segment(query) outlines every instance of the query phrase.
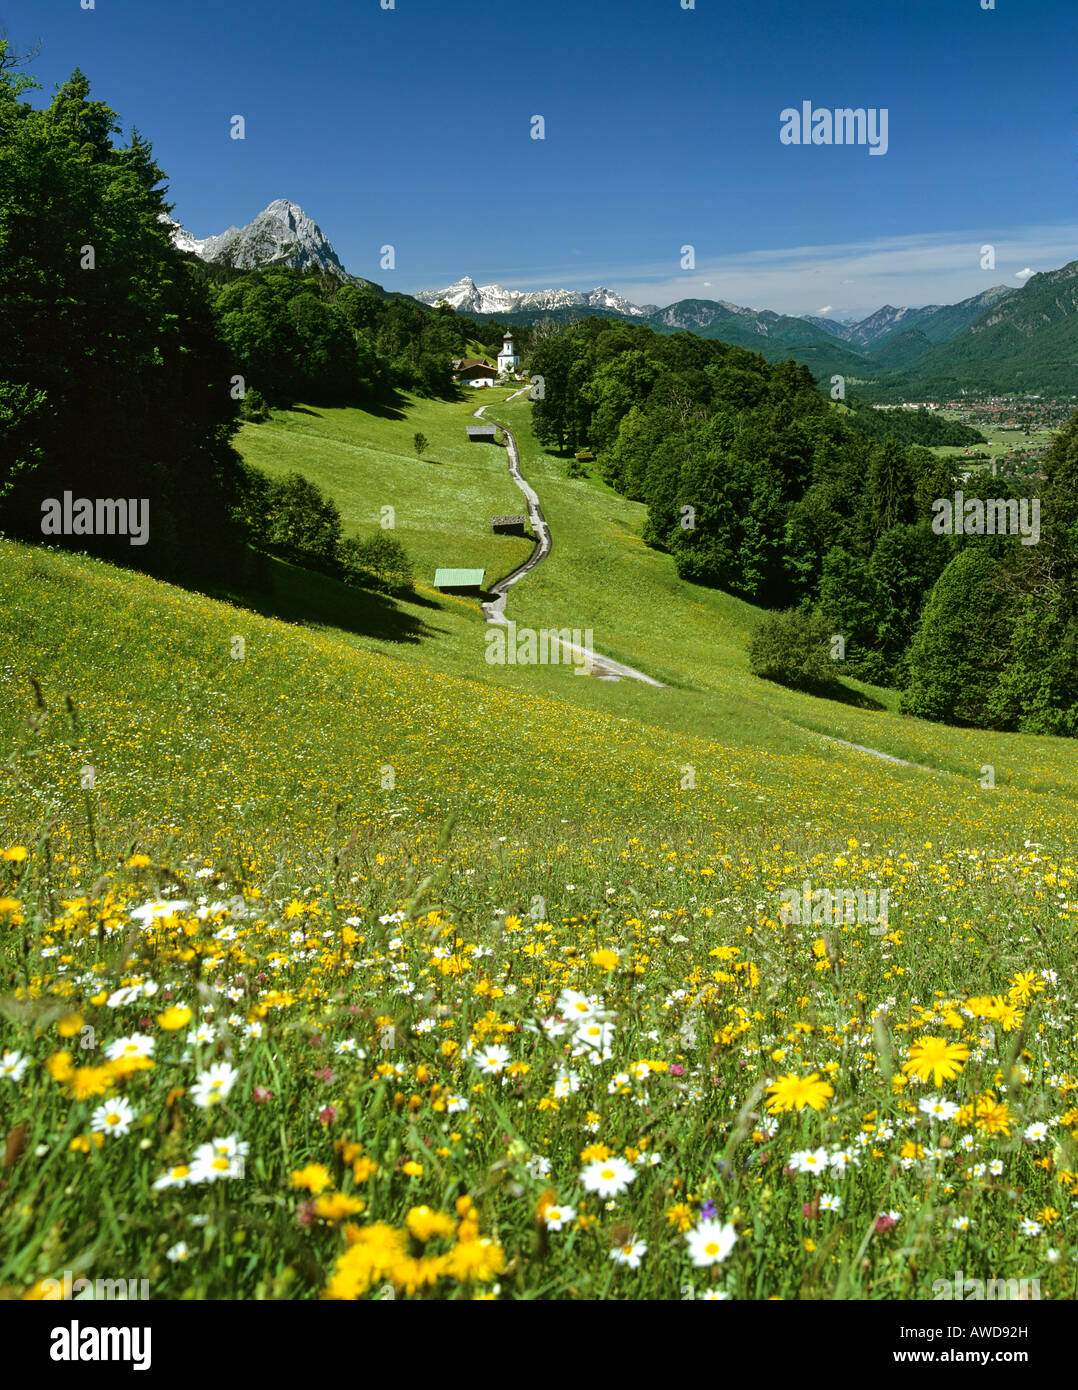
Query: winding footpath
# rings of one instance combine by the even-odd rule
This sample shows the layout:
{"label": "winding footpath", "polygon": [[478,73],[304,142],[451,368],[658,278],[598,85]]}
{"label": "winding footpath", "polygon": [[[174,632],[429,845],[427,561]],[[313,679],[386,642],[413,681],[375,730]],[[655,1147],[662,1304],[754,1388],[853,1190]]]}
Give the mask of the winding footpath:
{"label": "winding footpath", "polygon": [[[496,597],[480,606],[488,623],[509,626],[505,613],[509,589],[544,560],[553,548],[549,527],[543,515],[537,494],[522,474],[516,441],[510,429],[500,421],[483,416],[487,406],[483,404],[473,412],[473,416],[498,426],[503,432],[506,442],[510,473],[526,499],[528,518],[538,542],[528,559],[506,576],[492,585],[489,592]],[[592,674],[603,680],[635,679],[653,687],[662,688],[664,684],[629,666],[559,638],[559,645],[575,655],[589,658],[585,665],[574,665],[574,673],[582,675]],[[506,399],[513,400],[529,391],[531,387],[525,387]]]}
{"label": "winding footpath", "polygon": [[[482,405],[472,415],[500,428],[505,436],[510,474],[526,499],[528,517],[537,542],[530,556],[518,567],[492,585],[489,591],[494,597],[480,606],[488,623],[509,626],[505,611],[510,588],[545,560],[552,550],[552,538],[537,495],[522,473],[517,443],[511,430],[502,422],[484,415],[488,406]],[[558,638],[559,644],[575,655],[590,658],[590,664],[574,665],[574,673],[581,675],[593,674],[604,680],[634,679],[653,687],[664,688],[663,683],[629,666]],[[829,742],[887,762],[931,773],[947,775],[945,770],[913,763],[876,749],[810,730]],[[526,386],[507,398],[508,402],[528,393],[532,387]]]}

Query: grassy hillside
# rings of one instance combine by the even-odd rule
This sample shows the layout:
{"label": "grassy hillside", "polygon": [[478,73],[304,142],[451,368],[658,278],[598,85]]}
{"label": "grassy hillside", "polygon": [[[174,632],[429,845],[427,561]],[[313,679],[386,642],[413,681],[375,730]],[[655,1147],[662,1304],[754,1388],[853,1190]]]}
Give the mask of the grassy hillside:
{"label": "grassy hillside", "polygon": [[[319,407],[276,413],[267,424],[244,426],[238,443],[246,459],[273,475],[297,470],[317,482],[338,502],[348,528],[368,535],[380,525],[384,506],[395,509],[395,532],[417,564],[419,581],[431,584],[437,566],[485,568],[490,579],[513,568],[530,553],[531,545],[517,538],[492,536],[490,516],[520,511],[520,493],[509,478],[504,451],[466,441],[465,425],[479,423],[470,418],[470,410],[452,410],[440,402],[412,401],[405,415],[391,410],[379,415],[353,409]],[[417,431],[426,435],[431,445],[418,460],[412,442]],[[476,406],[486,398],[476,391]]]}
{"label": "grassy hillside", "polygon": [[[378,514],[378,498],[391,491],[398,498],[397,531],[418,562],[422,598],[436,599],[421,583],[449,553],[486,568],[489,580],[512,569],[531,550],[528,542],[489,535],[489,514],[521,510],[521,492],[510,482],[504,448],[461,442],[477,403],[515,430],[526,476],[538,492],[555,541],[550,558],[512,591],[508,614],[523,626],[592,629],[596,650],[634,666],[673,687],[664,693],[626,680],[617,684],[582,679],[561,668],[491,667],[484,660],[485,625],[474,601],[437,598],[441,610],[412,607],[426,631],[409,650],[409,660],[471,679],[489,681],[723,743],[793,752],[821,743],[806,738],[806,729],[866,745],[915,763],[938,767],[976,781],[984,764],[994,765],[997,780],[1078,794],[1078,751],[1070,741],[945,728],[895,714],[896,694],[849,680],[850,697],[869,706],[835,704],[761,682],[749,673],[746,653],[757,610],[734,597],[679,580],[670,559],[639,540],[645,510],[594,479],[568,480],[564,462],[544,452],[531,435],[529,402],[499,390],[470,392],[467,403],[420,403],[399,420],[353,411],[287,414],[269,426],[245,426],[240,443],[246,457],[270,471],[298,467],[336,497],[348,529],[370,528]],[[416,464],[410,438],[418,427],[431,439],[430,456],[443,465]],[[400,650],[394,633],[382,639],[360,633],[355,639],[386,653]],[[365,435],[379,443],[355,454],[351,440]],[[432,533],[416,522],[429,517]]]}
{"label": "grassy hillside", "polygon": [[[1078,767],[1072,743],[939,728],[895,716],[887,693],[862,689],[881,709],[814,700],[757,681],[746,670],[749,606],[679,582],[668,559],[639,542],[640,509],[593,480],[572,481],[530,438],[527,404],[489,396],[490,413],[511,423],[555,538],[550,560],[513,590],[509,611],[521,624],[593,627],[597,648],[659,676],[665,689],[579,678],[564,668],[488,667],[478,606],[421,589],[409,603],[377,599],[278,564],[262,611],[172,587],[86,558],[0,542],[0,1095],[7,1134],[0,1293],[39,1298],[59,1272],[139,1272],[157,1297],[541,1297],[928,1298],[936,1277],[1038,1277],[1045,1299],[1072,1294],[1075,1149],[1073,994]],[[245,454],[271,471],[298,468],[334,493],[350,527],[369,528],[387,502],[412,553],[428,568],[448,550],[503,573],[523,546],[487,537],[489,511],[516,509],[501,447],[461,443],[472,404],[421,404],[398,419],[302,410],[242,435]],[[783,893],[811,887],[890,894],[884,918],[783,914]],[[923,772],[853,751],[832,738],[867,744],[943,770]],[[419,427],[437,464],[408,457]],[[977,785],[990,762],[998,788]]]}

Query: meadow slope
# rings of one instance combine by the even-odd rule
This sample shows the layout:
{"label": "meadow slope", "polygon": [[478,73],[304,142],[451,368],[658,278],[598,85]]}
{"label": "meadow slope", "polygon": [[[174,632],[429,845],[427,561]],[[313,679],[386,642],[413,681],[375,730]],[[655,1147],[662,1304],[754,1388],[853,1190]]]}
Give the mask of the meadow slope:
{"label": "meadow slope", "polygon": [[[879,709],[815,700],[754,680],[744,658],[754,611],[725,595],[692,589],[638,539],[641,509],[592,481],[571,482],[529,436],[526,402],[493,402],[489,412],[510,422],[555,537],[551,557],[511,593],[509,615],[531,625],[592,627],[598,648],[670,682],[665,690],[583,679],[565,669],[487,666],[478,605],[419,587],[411,602],[373,599],[280,565],[259,609],[178,589],[83,557],[0,542],[0,1129],[6,1133],[0,1289],[36,1298],[61,1270],[141,1273],[161,1297],[926,1298],[938,1277],[1039,1278],[1044,1298],[1074,1295],[1078,1057],[1075,1046],[1076,756],[1067,742],[945,729]],[[387,503],[424,579],[435,563],[475,563],[504,574],[528,547],[489,536],[489,514],[513,509],[502,449],[457,443],[473,404],[424,404],[395,420],[296,414],[242,433],[245,454],[271,471],[298,468],[334,493],[350,529],[370,529]],[[889,895],[886,911],[780,910],[805,884]],[[828,741],[825,735],[869,745],[939,770],[892,765]],[[420,426],[438,464],[408,457]],[[996,790],[977,785],[982,764],[996,766]]]}

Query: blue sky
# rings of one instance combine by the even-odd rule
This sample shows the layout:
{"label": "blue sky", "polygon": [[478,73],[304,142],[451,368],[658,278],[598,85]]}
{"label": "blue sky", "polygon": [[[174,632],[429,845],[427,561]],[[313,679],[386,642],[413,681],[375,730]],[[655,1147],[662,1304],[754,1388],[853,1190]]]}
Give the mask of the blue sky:
{"label": "blue sky", "polygon": [[[612,287],[639,303],[702,296],[791,313],[861,315],[882,305],[950,302],[1078,257],[1078,9],[1073,0],[999,0],[990,12],[977,0],[834,0],[827,5],[781,0],[646,0],[469,0],[394,0],[325,0],[310,6],[273,0],[105,0],[84,11],[79,0],[0,0],[0,18],[17,47],[41,37],[44,48],[32,71],[46,95],[79,64],[103,99],[153,142],[181,222],[198,237],[246,223],[274,198],[290,197],[319,223],[349,270],[401,291],[440,287],[464,275],[516,289]],[[789,146],[779,142],[780,112],[808,100],[820,107],[887,108],[888,153],[874,157],[865,146]],[[380,269],[379,248],[394,245],[396,270]],[[246,140],[229,139],[231,116],[246,120]],[[981,270],[980,250],[995,246],[996,270]],[[532,116],[545,117],[545,140],[530,138]],[[681,269],[682,246],[694,246],[695,268]]]}

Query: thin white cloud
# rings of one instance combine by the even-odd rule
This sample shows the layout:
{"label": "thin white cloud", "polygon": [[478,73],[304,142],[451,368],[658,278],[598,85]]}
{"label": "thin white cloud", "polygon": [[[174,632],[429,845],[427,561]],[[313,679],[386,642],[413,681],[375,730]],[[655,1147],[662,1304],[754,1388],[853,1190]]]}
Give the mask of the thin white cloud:
{"label": "thin white cloud", "polygon": [[[954,303],[994,286],[1030,277],[1030,261],[1055,268],[1078,258],[1078,225],[1014,227],[1006,236],[981,229],[882,238],[825,245],[804,245],[733,253],[699,262],[695,272],[679,272],[677,258],[632,266],[609,263],[537,268],[492,267],[482,278],[516,290],[544,289],[554,286],[586,290],[602,284],[635,302],[665,305],[684,298],[705,297],[790,314],[831,312],[843,317],[866,315],[885,304],[908,306]],[[993,271],[981,269],[982,246],[991,237],[997,264]],[[831,301],[828,310],[816,309],[821,297]]]}

